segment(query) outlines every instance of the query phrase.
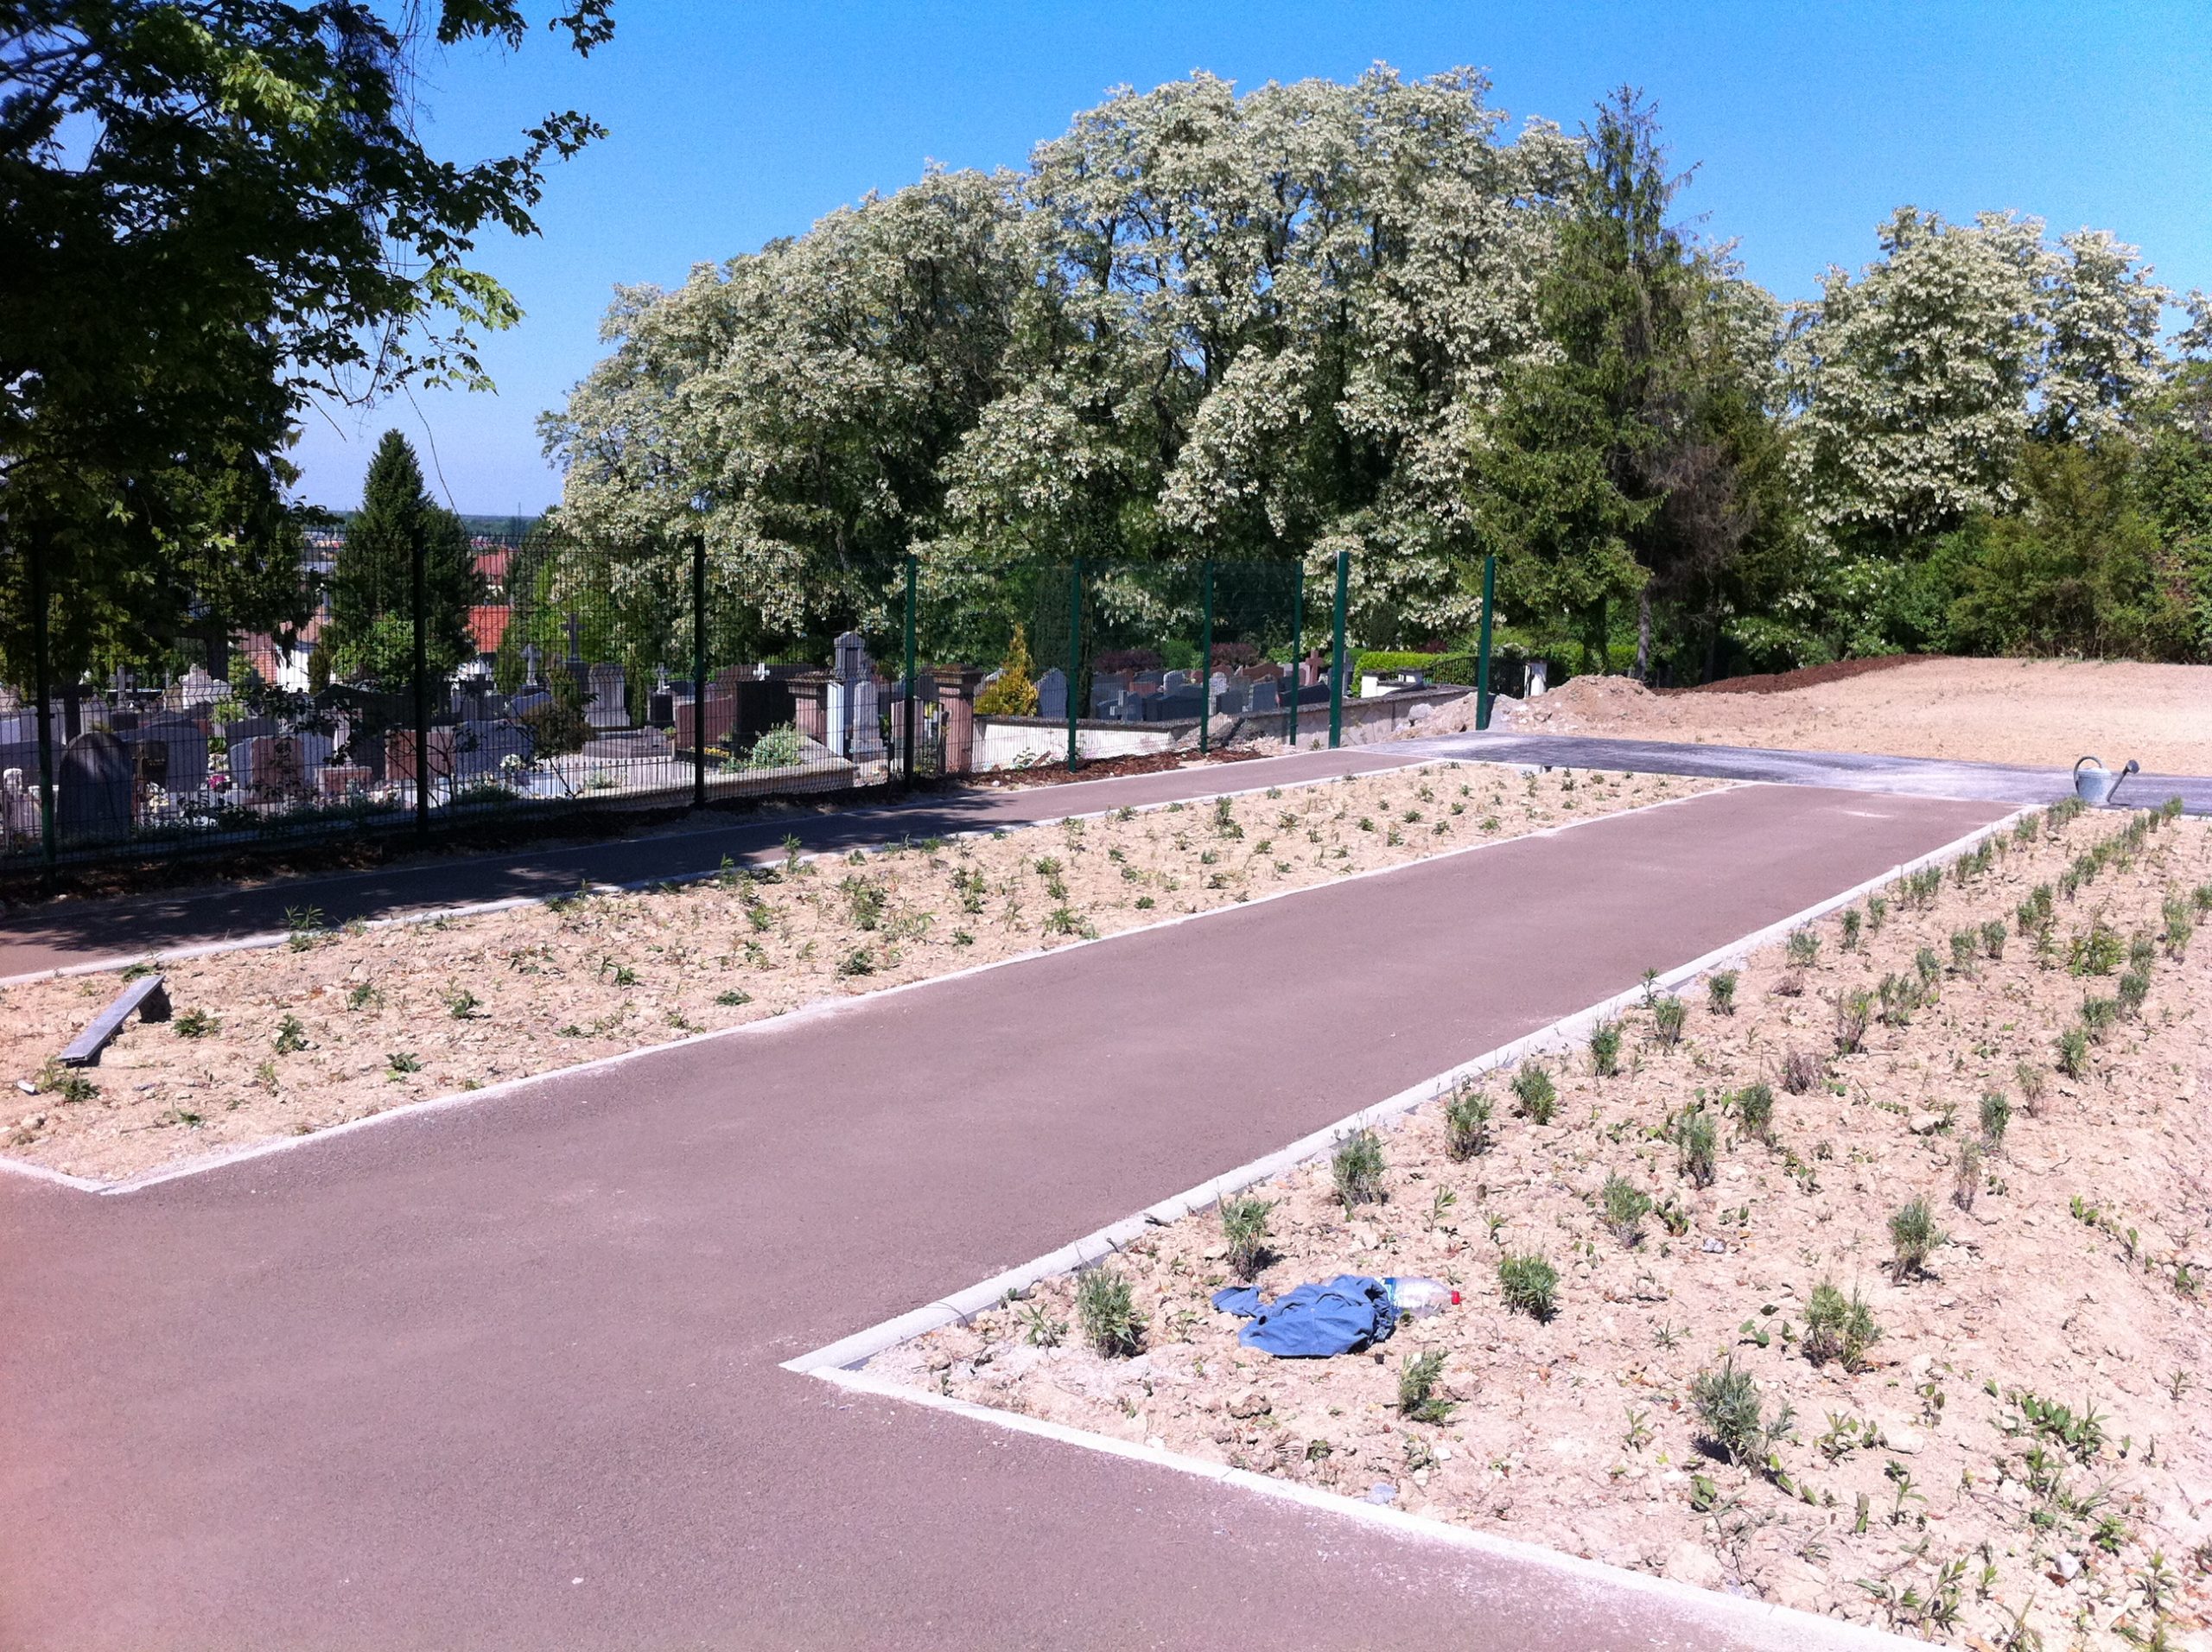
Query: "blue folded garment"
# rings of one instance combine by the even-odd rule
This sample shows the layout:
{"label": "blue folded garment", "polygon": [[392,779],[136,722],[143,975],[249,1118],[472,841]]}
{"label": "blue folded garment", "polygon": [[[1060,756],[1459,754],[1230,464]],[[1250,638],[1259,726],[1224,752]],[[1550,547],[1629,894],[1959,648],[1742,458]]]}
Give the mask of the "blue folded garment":
{"label": "blue folded garment", "polygon": [[1376,1277],[1344,1275],[1324,1282],[1303,1284],[1265,1304],[1256,1287],[1230,1287],[1216,1293],[1211,1299],[1216,1308],[1250,1320],[1239,1332],[1240,1344],[1281,1357],[1325,1357],[1358,1351],[1389,1337],[1398,1317],[1384,1280]]}

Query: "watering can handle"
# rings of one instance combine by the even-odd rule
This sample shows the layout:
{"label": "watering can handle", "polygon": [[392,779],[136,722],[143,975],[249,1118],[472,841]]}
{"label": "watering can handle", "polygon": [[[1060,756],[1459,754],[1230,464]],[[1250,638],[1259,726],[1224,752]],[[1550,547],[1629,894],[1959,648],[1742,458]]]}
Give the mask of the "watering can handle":
{"label": "watering can handle", "polygon": [[2078,776],[2084,764],[2093,765],[2101,770],[2104,767],[2101,759],[2094,756],[2086,755],[2077,759],[2073,767],[2074,773]]}

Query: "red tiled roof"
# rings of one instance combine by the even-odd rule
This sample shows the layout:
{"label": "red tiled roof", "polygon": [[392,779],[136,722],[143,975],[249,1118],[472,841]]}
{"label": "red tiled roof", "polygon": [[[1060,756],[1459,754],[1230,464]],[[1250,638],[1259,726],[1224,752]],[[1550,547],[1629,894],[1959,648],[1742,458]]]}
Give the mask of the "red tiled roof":
{"label": "red tiled roof", "polygon": [[512,615],[512,609],[505,606],[477,606],[469,609],[469,629],[480,655],[486,656],[498,652]]}

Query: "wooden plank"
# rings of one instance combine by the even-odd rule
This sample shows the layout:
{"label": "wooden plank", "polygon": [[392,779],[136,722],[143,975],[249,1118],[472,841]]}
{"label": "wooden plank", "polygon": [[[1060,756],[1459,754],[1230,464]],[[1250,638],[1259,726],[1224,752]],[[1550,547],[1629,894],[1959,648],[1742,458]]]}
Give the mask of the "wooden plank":
{"label": "wooden plank", "polygon": [[171,1013],[163,976],[156,973],[127,983],[110,1006],[60,1054],[60,1063],[67,1066],[97,1065],[102,1048],[118,1032],[132,1011],[142,1011],[144,1021],[166,1021]]}

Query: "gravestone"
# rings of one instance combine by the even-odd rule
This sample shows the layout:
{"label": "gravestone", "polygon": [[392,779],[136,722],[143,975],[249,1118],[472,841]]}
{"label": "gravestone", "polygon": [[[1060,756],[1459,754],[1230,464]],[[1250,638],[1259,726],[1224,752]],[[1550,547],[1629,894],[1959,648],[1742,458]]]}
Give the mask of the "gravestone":
{"label": "gravestone", "polygon": [[880,760],[885,755],[880,713],[881,697],[878,682],[871,676],[847,685],[849,734],[845,755],[856,763]]}
{"label": "gravestone", "polygon": [[525,688],[512,697],[509,708],[511,713],[518,716],[543,706],[552,703],[554,696],[550,690],[542,686]]}
{"label": "gravestone", "polygon": [[1254,715],[1280,709],[1281,702],[1276,680],[1271,677],[1254,682],[1249,687],[1249,711]]}
{"label": "gravestone", "polygon": [[173,795],[196,792],[205,788],[208,768],[208,741],[196,723],[181,719],[157,720],[122,735],[132,751],[138,782],[159,785]]}
{"label": "gravestone", "polygon": [[522,686],[525,688],[535,688],[539,685],[538,672],[538,664],[540,651],[534,643],[525,644],[522,651],[522,655],[525,667],[525,677]]}
{"label": "gravestone", "polygon": [[232,744],[243,740],[275,735],[280,733],[280,726],[275,719],[265,715],[257,715],[224,724],[224,734],[226,742]]}
{"label": "gravestone", "polygon": [[588,683],[589,696],[584,708],[584,718],[589,727],[601,730],[624,729],[630,726],[626,701],[626,680],[621,665],[602,663],[589,667]]}
{"label": "gravestone", "polygon": [[1067,684],[1065,673],[1056,667],[1048,670],[1037,680],[1038,716],[1049,720],[1064,720],[1067,714]]}
{"label": "gravestone", "polygon": [[195,664],[163,694],[163,703],[175,710],[194,706],[213,704],[228,696],[227,686],[216,681],[199,664]]}
{"label": "gravestone", "polygon": [[22,768],[10,766],[0,772],[0,844],[32,841],[39,836],[41,822],[41,801],[35,777],[28,778]]}
{"label": "gravestone", "polygon": [[503,772],[507,757],[513,756],[528,764],[534,753],[534,739],[529,730],[508,721],[470,721],[461,724],[455,733],[453,752],[453,776],[459,782]]}
{"label": "gravestone", "polygon": [[832,676],[836,680],[849,683],[860,681],[871,674],[872,669],[866,652],[864,640],[857,632],[849,632],[837,636],[833,645]]}
{"label": "gravestone", "polygon": [[1172,693],[1187,686],[1192,682],[1192,673],[1178,670],[1166,671],[1160,679],[1160,686],[1164,693]]}
{"label": "gravestone", "polygon": [[581,754],[587,759],[601,760],[621,759],[666,759],[673,755],[673,746],[665,732],[653,728],[612,730],[585,740]]}
{"label": "gravestone", "polygon": [[664,687],[656,689],[649,695],[647,722],[652,727],[664,728],[673,726],[675,720],[675,696],[673,691]]}
{"label": "gravestone", "polygon": [[56,830],[64,839],[121,836],[128,831],[133,819],[134,766],[129,748],[117,737],[105,731],[91,731],[70,741],[56,764]]}

